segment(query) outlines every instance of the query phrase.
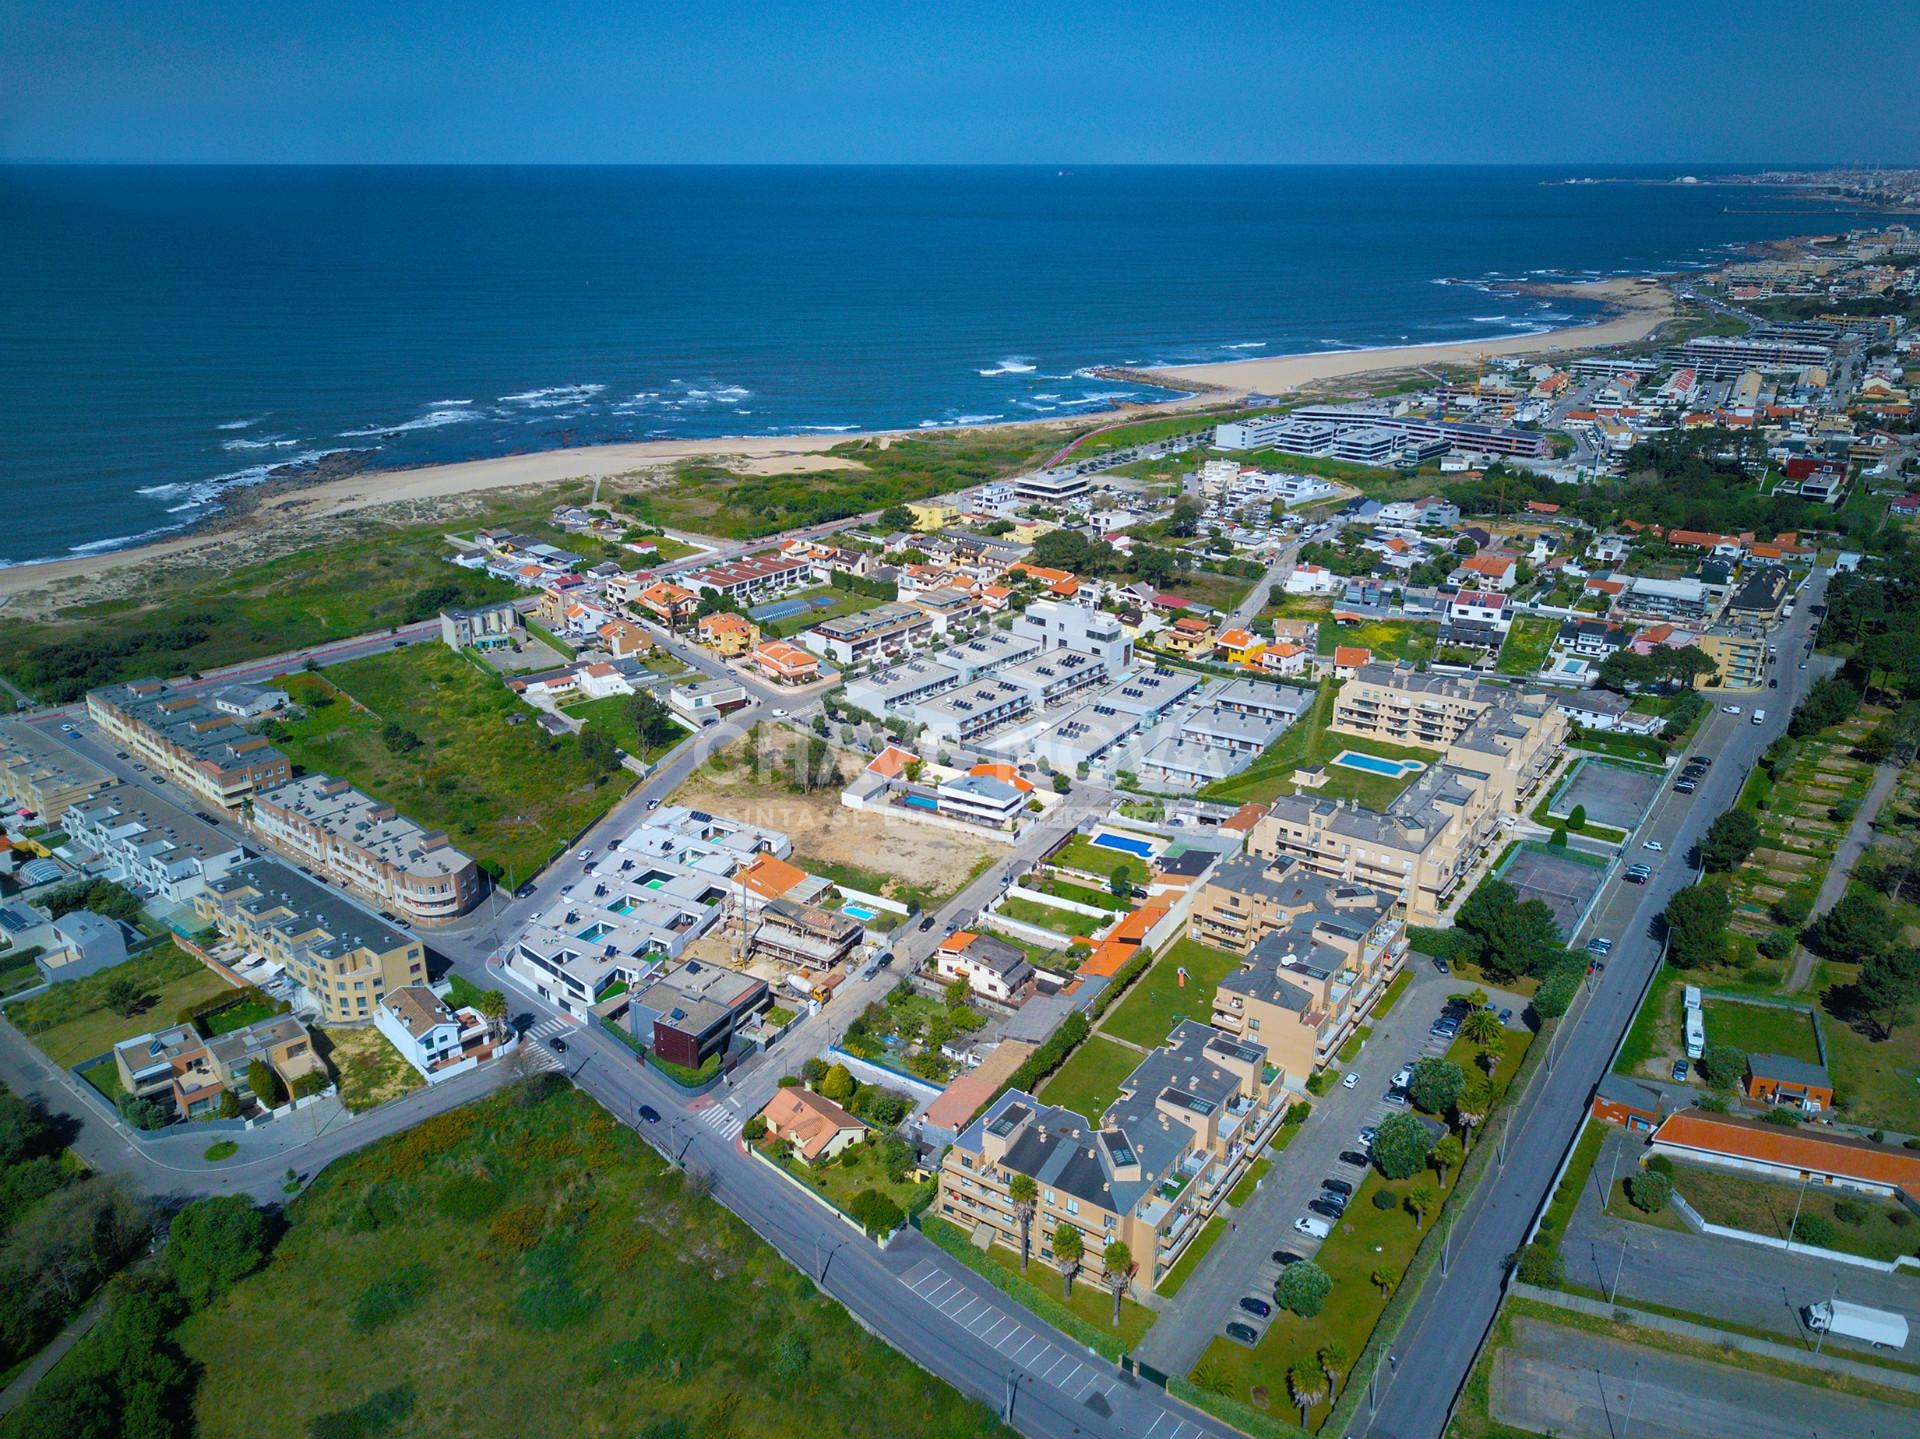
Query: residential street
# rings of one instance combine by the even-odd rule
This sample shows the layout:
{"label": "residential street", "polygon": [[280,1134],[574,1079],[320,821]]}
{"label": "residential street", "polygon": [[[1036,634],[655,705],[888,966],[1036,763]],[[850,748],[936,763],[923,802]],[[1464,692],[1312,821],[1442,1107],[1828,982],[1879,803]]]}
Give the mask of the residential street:
{"label": "residential street", "polygon": [[1616,941],[1605,970],[1562,1022],[1549,1061],[1507,1120],[1507,1164],[1492,1168],[1462,1209],[1454,1232],[1459,1236],[1447,1275],[1432,1274],[1393,1346],[1394,1365],[1381,1375],[1378,1411],[1361,1410],[1353,1433],[1378,1439],[1437,1439],[1496,1312],[1504,1286],[1507,1258],[1523,1244],[1587,1109],[1594,1086],[1608,1067],[1652,974],[1662,949],[1654,925],[1671,895],[1694,879],[1686,859],[1712,819],[1735,802],[1746,774],[1768,742],[1784,732],[1789,713],[1817,669],[1799,670],[1796,658],[1813,627],[1812,609],[1824,596],[1827,573],[1817,569],[1779,635],[1779,690],[1767,692],[1765,723],[1714,710],[1689,749],[1715,758],[1707,777],[1692,797],[1664,788],[1642,823],[1638,838],[1655,837],[1665,844],[1665,860],[1644,887],[1612,882],[1576,943],[1601,934]]}

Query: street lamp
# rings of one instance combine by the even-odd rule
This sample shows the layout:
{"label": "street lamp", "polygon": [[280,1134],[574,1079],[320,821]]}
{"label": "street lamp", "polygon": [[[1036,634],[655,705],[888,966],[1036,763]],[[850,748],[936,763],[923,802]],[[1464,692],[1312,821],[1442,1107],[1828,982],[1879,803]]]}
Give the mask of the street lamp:
{"label": "street lamp", "polygon": [[1640,1367],[1640,1363],[1637,1359],[1634,1364],[1631,1388],[1621,1430],[1620,1439],[1627,1439],[1630,1427],[1634,1404],[1637,1397],[1637,1392]]}

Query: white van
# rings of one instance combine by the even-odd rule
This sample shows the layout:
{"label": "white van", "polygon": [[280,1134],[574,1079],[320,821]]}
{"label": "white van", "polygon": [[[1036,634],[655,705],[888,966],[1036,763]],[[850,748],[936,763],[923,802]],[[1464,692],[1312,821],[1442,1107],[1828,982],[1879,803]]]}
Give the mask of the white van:
{"label": "white van", "polygon": [[1303,1215],[1295,1220],[1292,1227],[1297,1233],[1317,1239],[1326,1239],[1330,1233],[1330,1224],[1325,1219],[1311,1215]]}
{"label": "white van", "polygon": [[1758,726],[1764,722],[1767,712],[1763,709],[1756,709],[1751,718],[1751,723]]}

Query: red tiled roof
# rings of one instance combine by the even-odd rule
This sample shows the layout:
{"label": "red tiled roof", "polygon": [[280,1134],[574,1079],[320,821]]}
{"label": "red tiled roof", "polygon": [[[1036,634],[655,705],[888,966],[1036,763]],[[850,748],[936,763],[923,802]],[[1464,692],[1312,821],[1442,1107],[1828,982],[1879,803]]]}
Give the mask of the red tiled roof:
{"label": "red tiled roof", "polygon": [[1805,1172],[1848,1177],[1870,1183],[1897,1187],[1920,1197],[1920,1154],[1844,1137],[1823,1135],[1757,1121],[1687,1109],[1669,1116],[1654,1133],[1653,1141]]}

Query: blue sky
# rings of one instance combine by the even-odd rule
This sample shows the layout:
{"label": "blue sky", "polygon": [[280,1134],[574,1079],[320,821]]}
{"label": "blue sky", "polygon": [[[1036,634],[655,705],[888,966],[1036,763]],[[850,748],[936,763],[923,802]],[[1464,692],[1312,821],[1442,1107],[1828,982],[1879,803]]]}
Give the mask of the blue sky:
{"label": "blue sky", "polygon": [[1827,5],[1758,0],[1570,5],[1541,3],[1148,4],[1049,0],[978,4],[679,0],[672,4],[503,0],[205,0],[161,6],[113,0],[0,0],[0,158],[319,162],[1367,163],[1920,161],[1920,13],[1913,0]]}

